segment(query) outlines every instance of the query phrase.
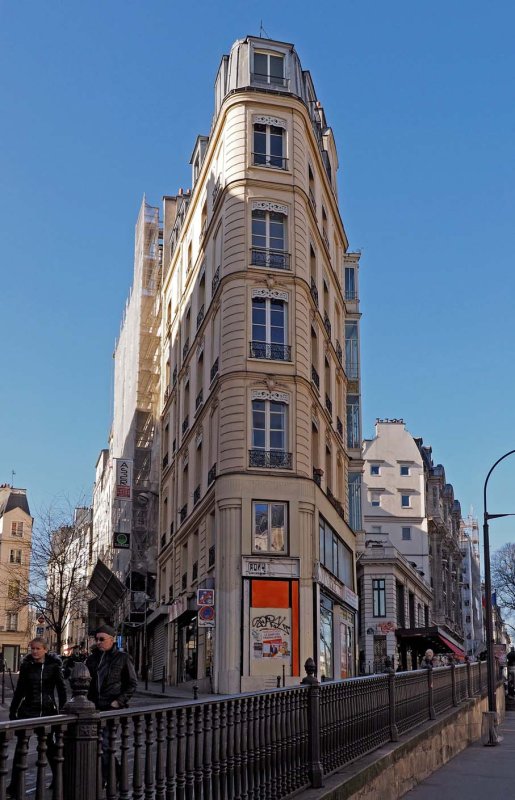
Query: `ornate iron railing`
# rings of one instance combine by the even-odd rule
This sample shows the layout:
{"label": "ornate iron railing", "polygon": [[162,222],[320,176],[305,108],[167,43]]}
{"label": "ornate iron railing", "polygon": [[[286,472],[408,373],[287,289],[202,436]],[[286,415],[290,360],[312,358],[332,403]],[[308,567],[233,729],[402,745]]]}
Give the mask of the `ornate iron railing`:
{"label": "ornate iron railing", "polygon": [[212,366],[210,372],[210,382],[212,382],[218,373],[219,369],[219,358],[217,357]]}
{"label": "ornate iron railing", "polygon": [[311,380],[317,388],[318,390],[320,386],[320,382],[319,375],[315,367],[312,364],[311,371]]}
{"label": "ornate iron railing", "polygon": [[220,282],[220,266],[218,266],[214,274],[212,281],[212,295],[214,295],[215,294],[217,289]]}
{"label": "ornate iron railing", "polygon": [[201,488],[200,484],[195,488],[193,496],[193,504],[195,505],[199,502],[201,493]]}
{"label": "ornate iron railing", "polygon": [[292,453],[278,450],[250,449],[249,452],[249,466],[252,467],[273,468],[292,469]]}
{"label": "ornate iron railing", "polygon": [[[390,669],[381,674],[338,681],[317,682],[312,661],[309,676],[301,685],[203,702],[170,702],[98,713],[86,697],[91,678],[84,664],[76,665],[71,680],[73,695],[64,715],[0,723],[0,800],[5,800],[7,777],[10,773],[13,754],[9,742],[14,736],[18,741],[14,794],[18,797],[44,798],[50,777],[48,736],[52,731],[54,742],[52,800],[143,797],[147,800],[162,800],[166,797],[196,800],[230,800],[237,797],[270,797],[281,800],[305,788],[320,788],[324,777],[470,698],[478,698],[486,694],[486,664],[477,663],[429,670],[395,673]],[[214,547],[209,550],[209,564],[214,563]],[[181,576],[183,588],[187,588],[187,573]],[[105,767],[101,768],[103,747]],[[28,744],[31,737],[36,751]]]}
{"label": "ornate iron railing", "polygon": [[253,247],[251,251],[251,265],[255,266],[286,270],[290,270],[290,254],[284,251],[257,247]]}
{"label": "ornate iron railing", "polygon": [[212,483],[213,483],[216,477],[216,461],[215,463],[210,469],[208,473],[207,483],[209,487]]}
{"label": "ornate iron railing", "polygon": [[205,312],[205,307],[203,303],[197,315],[196,322],[196,329],[198,330],[201,325],[204,318]]}
{"label": "ornate iron railing", "polygon": [[254,341],[249,342],[249,357],[273,360],[290,361],[291,359],[291,346],[282,344]]}
{"label": "ornate iron railing", "polygon": [[311,278],[310,288],[310,292],[316,306],[318,307],[318,290],[315,282],[313,278]]}

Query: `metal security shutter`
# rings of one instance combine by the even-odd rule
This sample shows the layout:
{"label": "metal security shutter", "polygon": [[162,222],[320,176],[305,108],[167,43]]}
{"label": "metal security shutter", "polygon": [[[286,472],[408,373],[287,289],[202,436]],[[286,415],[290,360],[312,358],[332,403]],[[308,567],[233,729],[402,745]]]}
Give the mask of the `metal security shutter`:
{"label": "metal security shutter", "polygon": [[152,672],[151,679],[155,681],[162,679],[162,671],[167,662],[167,627],[165,624],[165,618],[156,624],[153,629],[150,645],[150,649],[152,662]]}

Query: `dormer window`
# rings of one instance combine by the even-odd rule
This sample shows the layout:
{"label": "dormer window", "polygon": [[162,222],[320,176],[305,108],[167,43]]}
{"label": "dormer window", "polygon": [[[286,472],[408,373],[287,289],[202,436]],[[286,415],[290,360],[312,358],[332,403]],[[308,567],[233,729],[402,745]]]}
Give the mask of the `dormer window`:
{"label": "dormer window", "polygon": [[284,75],[284,57],[282,54],[261,52],[254,52],[254,68],[252,80],[257,83],[283,87],[287,84]]}

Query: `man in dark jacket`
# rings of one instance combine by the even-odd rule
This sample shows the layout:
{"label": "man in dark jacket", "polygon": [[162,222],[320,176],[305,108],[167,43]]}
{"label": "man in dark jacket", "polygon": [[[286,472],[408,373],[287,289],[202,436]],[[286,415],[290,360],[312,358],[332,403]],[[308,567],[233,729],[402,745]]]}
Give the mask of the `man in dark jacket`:
{"label": "man in dark jacket", "polygon": [[[96,648],[86,660],[86,665],[92,678],[88,694],[88,699],[95,703],[96,708],[102,711],[126,708],[137,686],[137,677],[130,654],[118,649],[115,643],[115,631],[110,625],[103,625],[98,628],[95,635],[96,641]],[[102,733],[102,765],[103,781],[106,786],[109,762],[108,742],[109,743],[108,727],[104,727]],[[119,776],[120,765],[116,759],[116,771]]]}
{"label": "man in dark jacket", "polygon": [[[48,652],[48,645],[44,639],[37,637],[30,642],[30,654],[22,661],[17,684],[10,707],[9,714],[9,719],[25,719],[57,715],[66,702],[67,697],[61,662],[59,657]],[[16,797],[17,788],[18,765],[23,739],[23,733],[18,738],[13,763],[11,782],[7,790],[7,796]],[[49,763],[53,771],[56,748],[53,733],[47,736],[47,755]],[[56,691],[58,696],[57,705],[55,695]],[[37,734],[40,729],[34,729]]]}
{"label": "man in dark jacket", "polygon": [[100,710],[106,710],[126,707],[137,686],[137,678],[132,660],[128,653],[118,649],[115,643],[115,631],[110,625],[102,625],[96,632],[96,647],[93,653],[86,659],[86,665],[92,677],[88,697],[96,706]]}

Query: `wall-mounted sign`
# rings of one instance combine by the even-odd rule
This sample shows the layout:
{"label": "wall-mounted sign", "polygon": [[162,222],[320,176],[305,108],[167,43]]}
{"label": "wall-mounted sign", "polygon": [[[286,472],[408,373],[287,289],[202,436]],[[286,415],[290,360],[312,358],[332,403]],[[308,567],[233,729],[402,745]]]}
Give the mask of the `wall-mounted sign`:
{"label": "wall-mounted sign", "polygon": [[113,535],[113,548],[118,549],[130,549],[130,535],[126,533],[116,532]]}
{"label": "wall-mounted sign", "polygon": [[214,606],[214,589],[197,589],[197,606]]}
{"label": "wall-mounted sign", "polygon": [[114,459],[115,469],[115,499],[119,499],[132,500],[132,485],[133,463],[132,459]]}
{"label": "wall-mounted sign", "polygon": [[215,610],[213,606],[204,605],[199,608],[198,617],[198,627],[215,627]]}

